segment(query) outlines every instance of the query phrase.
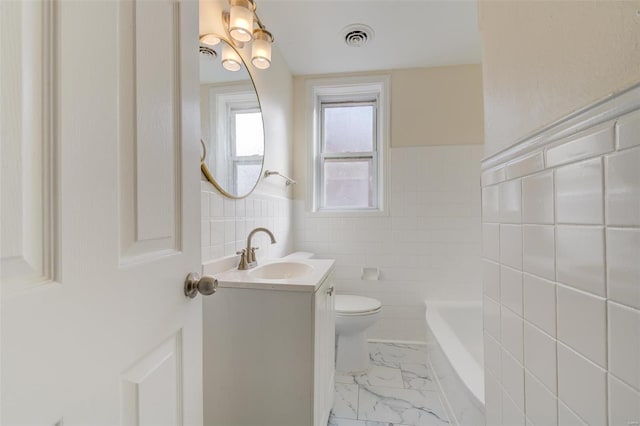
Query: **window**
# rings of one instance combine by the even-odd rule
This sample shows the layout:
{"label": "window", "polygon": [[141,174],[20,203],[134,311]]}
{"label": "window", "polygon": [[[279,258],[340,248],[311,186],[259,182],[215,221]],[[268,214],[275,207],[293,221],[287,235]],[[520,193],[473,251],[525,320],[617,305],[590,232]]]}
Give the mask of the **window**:
{"label": "window", "polygon": [[323,213],[373,213],[385,211],[384,184],[384,167],[386,156],[388,121],[387,93],[388,77],[379,78],[375,81],[364,81],[351,79],[331,80],[314,80],[309,83],[312,103],[310,109],[311,119],[313,123],[311,167],[313,169],[311,211]]}
{"label": "window", "polygon": [[230,107],[229,115],[230,141],[231,161],[232,165],[231,170],[232,176],[230,176],[235,194],[245,194],[250,192],[254,185],[259,179],[262,168],[262,161],[264,153],[264,140],[262,116],[259,107],[255,106],[253,107],[236,108]]}

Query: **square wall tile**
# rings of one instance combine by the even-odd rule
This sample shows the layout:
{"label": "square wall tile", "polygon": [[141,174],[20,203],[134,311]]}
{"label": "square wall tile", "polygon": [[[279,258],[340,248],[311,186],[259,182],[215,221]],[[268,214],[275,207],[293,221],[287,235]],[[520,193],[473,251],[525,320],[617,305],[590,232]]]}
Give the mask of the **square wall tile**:
{"label": "square wall tile", "polygon": [[484,222],[500,222],[500,185],[494,185],[482,188],[482,218]]}
{"label": "square wall tile", "polygon": [[520,410],[517,405],[513,400],[511,395],[505,390],[503,390],[502,410],[503,408],[502,417],[503,425],[516,426],[525,426],[525,417],[523,411]]}
{"label": "square wall tile", "polygon": [[640,229],[617,229],[609,228],[606,230],[607,250],[607,285],[609,298],[618,302],[640,309],[640,261]]}
{"label": "square wall tile", "polygon": [[524,314],[524,318],[552,336],[556,336],[556,287],[555,283],[530,275],[524,273],[524,289],[523,294]]}
{"label": "square wall tile", "polygon": [[527,371],[525,371],[526,416],[530,419],[534,425],[551,426],[558,426],[557,398],[540,382],[531,374]]}
{"label": "square wall tile", "polygon": [[500,266],[500,281],[501,285],[500,290],[500,299],[501,303],[519,315],[523,315],[523,281],[522,272],[505,266]]}
{"label": "square wall tile", "polygon": [[558,400],[558,421],[559,425],[566,426],[590,426],[585,422],[576,414],[565,405],[562,401]]}
{"label": "square wall tile", "polygon": [[208,220],[210,216],[210,205],[209,192],[207,191],[201,191],[201,219],[204,220]]}
{"label": "square wall tile", "polygon": [[[558,396],[566,405],[588,424],[593,425],[606,425],[607,421],[606,375],[605,371],[562,344],[558,344]],[[564,425],[562,416],[560,416],[560,424]]]}
{"label": "square wall tile", "polygon": [[633,146],[640,145],[640,111],[635,111],[619,119],[616,123],[617,145],[619,149],[632,147]]}
{"label": "square wall tile", "polygon": [[500,223],[521,223],[522,219],[522,207],[521,184],[521,179],[516,179],[511,181],[505,182],[499,185]]}
{"label": "square wall tile", "polygon": [[606,304],[604,298],[596,296],[564,286],[557,286],[557,335],[558,339],[602,367],[606,368]]}
{"label": "square wall tile", "polygon": [[538,378],[554,395],[557,394],[557,373],[556,340],[541,331],[525,321],[524,326],[524,362],[526,369]]}
{"label": "square wall tile", "polygon": [[525,407],[524,402],[524,368],[515,358],[506,351],[502,351],[502,385],[504,389],[515,403],[519,410],[524,412]]}
{"label": "square wall tile", "polygon": [[608,302],[609,363],[608,367],[610,372],[627,383],[633,386],[636,390],[640,391],[640,310],[638,310],[617,304],[618,303]]}
{"label": "square wall tile", "polygon": [[502,389],[499,382],[494,378],[492,374],[489,373],[485,375],[485,420],[487,426],[502,425]]}
{"label": "square wall tile", "polygon": [[483,258],[482,263],[482,269],[483,291],[484,295],[488,296],[497,301],[500,300],[500,267],[498,263],[493,262]]}
{"label": "square wall tile", "polygon": [[505,307],[501,307],[501,340],[503,347],[509,351],[520,363],[523,363],[523,319]]}
{"label": "square wall tile", "polygon": [[498,380],[501,380],[502,362],[501,348],[499,343],[489,334],[486,331],[483,333],[484,337],[484,360],[485,368],[493,374],[495,375]]}
{"label": "square wall tile", "polygon": [[486,297],[484,297],[483,308],[483,326],[486,331],[493,336],[496,340],[501,341],[501,319],[500,304]]}
{"label": "square wall tile", "polygon": [[499,261],[500,257],[500,225],[496,224],[483,224],[483,256],[487,258],[495,261]]}
{"label": "square wall tile", "polygon": [[515,269],[522,270],[522,225],[500,225],[500,262]]}
{"label": "square wall tile", "polygon": [[555,176],[556,194],[556,215],[557,223],[580,224],[603,224],[603,185],[602,162],[601,158],[596,159],[557,168]]}
{"label": "square wall tile", "polygon": [[640,149],[633,149],[605,157],[605,170],[606,174],[605,181],[606,207],[607,225],[640,226]]}
{"label": "square wall tile", "polygon": [[609,426],[620,426],[638,425],[640,417],[640,393],[618,380],[609,374],[608,385],[609,383]]}
{"label": "square wall tile", "polygon": [[222,196],[217,192],[211,192],[210,195],[210,217],[215,218],[220,218],[224,217],[224,200]]}
{"label": "square wall tile", "polygon": [[605,296],[604,249],[604,227],[558,226],[556,230],[556,257],[557,281],[600,296]]}
{"label": "square wall tile", "polygon": [[523,228],[523,269],[527,272],[551,280],[555,280],[555,230],[553,226],[537,225],[525,225]]}
{"label": "square wall tile", "polygon": [[554,192],[553,171],[547,171],[535,175],[523,178],[522,183],[523,219],[523,223],[536,224],[554,224]]}

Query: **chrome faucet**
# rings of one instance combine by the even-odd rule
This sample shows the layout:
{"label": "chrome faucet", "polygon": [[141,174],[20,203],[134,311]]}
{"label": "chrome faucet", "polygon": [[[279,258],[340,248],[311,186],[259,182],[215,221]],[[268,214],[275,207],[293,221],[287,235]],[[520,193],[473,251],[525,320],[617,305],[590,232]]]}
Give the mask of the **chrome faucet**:
{"label": "chrome faucet", "polygon": [[258,232],[264,232],[268,234],[271,240],[271,244],[275,244],[276,240],[272,232],[266,228],[260,227],[252,230],[249,234],[247,238],[247,247],[241,251],[236,253],[237,254],[241,255],[240,261],[238,267],[239,270],[245,270],[253,268],[257,265],[255,254],[255,250],[259,248],[255,247],[251,247],[251,242],[253,235]]}

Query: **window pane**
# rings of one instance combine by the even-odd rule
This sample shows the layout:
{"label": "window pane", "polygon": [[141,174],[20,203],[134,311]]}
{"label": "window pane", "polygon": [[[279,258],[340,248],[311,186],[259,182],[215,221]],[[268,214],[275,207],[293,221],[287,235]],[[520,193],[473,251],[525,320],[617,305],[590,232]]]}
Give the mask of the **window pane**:
{"label": "window pane", "polygon": [[372,159],[333,159],[324,161],[324,192],[325,208],[366,208],[373,207],[372,192]]}
{"label": "window pane", "polygon": [[236,165],[236,182],[237,194],[242,195],[248,194],[253,188],[255,184],[259,179],[261,170],[262,168],[262,164],[240,163]]}
{"label": "window pane", "polygon": [[264,139],[262,117],[260,112],[253,112],[236,113],[235,117],[236,147],[236,156],[241,156],[264,155]]}
{"label": "window pane", "polygon": [[365,105],[363,106],[329,106],[324,108],[324,151],[328,153],[357,152],[369,152],[374,150],[373,116],[374,110],[372,105]]}

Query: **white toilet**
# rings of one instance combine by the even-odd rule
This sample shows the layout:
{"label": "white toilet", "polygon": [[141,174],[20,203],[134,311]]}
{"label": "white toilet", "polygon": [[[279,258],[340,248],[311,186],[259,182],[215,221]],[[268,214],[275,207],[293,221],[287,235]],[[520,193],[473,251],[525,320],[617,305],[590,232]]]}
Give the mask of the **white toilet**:
{"label": "white toilet", "polygon": [[356,373],[368,371],[369,365],[369,355],[366,338],[366,330],[376,322],[380,314],[382,305],[380,301],[372,298],[348,295],[336,295],[335,304],[336,352],[336,370],[345,373]]}

